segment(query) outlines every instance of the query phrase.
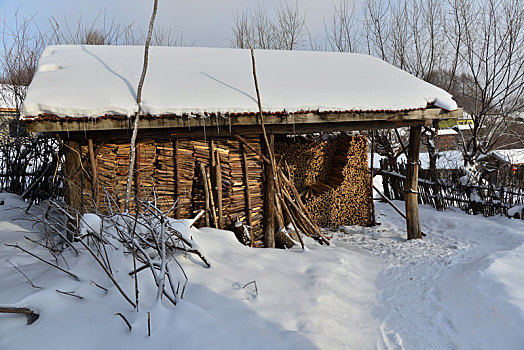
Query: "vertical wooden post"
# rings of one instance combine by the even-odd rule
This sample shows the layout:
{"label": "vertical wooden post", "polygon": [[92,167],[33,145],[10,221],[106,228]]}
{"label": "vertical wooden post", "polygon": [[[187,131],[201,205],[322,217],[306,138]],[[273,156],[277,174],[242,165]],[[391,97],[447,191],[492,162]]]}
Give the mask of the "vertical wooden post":
{"label": "vertical wooden post", "polygon": [[216,158],[214,141],[211,138],[209,141],[209,145],[210,165],[210,174],[212,181],[212,185],[217,185],[213,183],[215,181],[216,177]]}
{"label": "vertical wooden post", "polygon": [[[82,178],[83,174],[76,174],[82,166],[81,161],[81,148],[78,142],[69,140],[64,142],[67,146],[64,151],[65,155],[65,171],[66,177],[65,200],[68,205],[78,210],[83,211],[82,204]],[[69,219],[67,221],[67,226],[69,229],[67,235],[68,240],[72,242],[74,238],[71,232],[78,232],[76,222],[75,220]]]}
{"label": "vertical wooden post", "polygon": [[137,142],[135,148],[135,153],[136,151],[135,157],[134,172],[133,176],[134,180],[134,184],[135,200],[134,199],[135,207],[135,212],[139,211],[138,210],[138,204],[140,189],[141,189],[140,184],[140,161],[141,163],[140,154],[140,144],[141,143]]}
{"label": "vertical wooden post", "polygon": [[216,214],[214,198],[213,191],[213,189],[211,181],[211,176],[207,170],[206,169],[205,173],[207,180],[207,185],[208,189],[209,199],[211,214],[215,228],[218,228],[217,214]]}
{"label": "vertical wooden post", "polygon": [[215,183],[216,183],[217,196],[218,222],[218,229],[224,229],[223,208],[223,202],[222,179],[222,172],[221,165],[220,154],[218,150],[216,150],[216,167],[215,171],[216,179]]}
{"label": "vertical wooden post", "polygon": [[94,152],[93,142],[92,138],[88,138],[88,151],[90,159],[90,163],[92,179],[92,192],[93,198],[95,205],[95,211],[98,211],[99,203],[99,188],[98,184],[97,163],[96,158]]}
{"label": "vertical wooden post", "polygon": [[[272,165],[264,164],[264,218],[263,223],[264,243],[266,248],[275,248],[275,217],[276,213],[275,200],[275,185],[273,169],[274,169]],[[269,141],[269,148],[274,142],[274,135],[268,135]],[[268,149],[265,154],[270,154]]]}
{"label": "vertical wooden post", "polygon": [[[244,146],[241,142],[240,144],[241,151],[242,153],[244,178],[245,192],[246,214],[248,226],[250,227],[250,233],[254,232],[252,230],[253,223],[252,220],[252,213],[251,194],[249,184],[249,170],[247,160],[247,153]],[[251,243],[253,247],[254,240],[251,234]]]}
{"label": "vertical wooden post", "polygon": [[69,140],[64,142],[67,146],[65,150],[65,155],[66,159],[65,164],[65,171],[67,178],[67,183],[65,195],[66,203],[71,206],[77,209],[81,210],[82,200],[81,175],[78,175],[78,169],[82,169],[81,160],[81,148],[78,142]]}
{"label": "vertical wooden post", "polygon": [[178,137],[173,140],[174,173],[174,197],[175,202],[178,198],[178,203],[174,214],[176,219],[180,219],[180,176],[179,172],[180,164],[178,151],[179,145]]}
{"label": "vertical wooden post", "polygon": [[371,215],[370,220],[370,224],[371,226],[375,226],[376,224],[375,209],[373,192],[374,192],[373,184],[374,172],[374,163],[375,141],[375,132],[376,131],[372,130],[371,145],[371,150],[370,163],[371,161],[370,170],[370,196],[371,204],[370,202],[371,207],[370,214]]}
{"label": "vertical wooden post", "polygon": [[405,205],[406,213],[407,235],[407,239],[420,239],[422,236],[420,225],[418,209],[418,182],[419,160],[421,133],[421,126],[412,126],[410,129],[410,134],[408,150],[408,154],[407,173],[405,185]]}
{"label": "vertical wooden post", "polygon": [[214,223],[215,228],[219,228],[217,217],[217,212],[215,208],[214,192],[216,189],[216,163],[215,152],[214,141],[210,138],[209,144],[210,160],[209,169],[209,173],[206,172],[208,179],[209,194],[210,198],[211,212]]}
{"label": "vertical wooden post", "polygon": [[200,169],[204,188],[205,194],[205,223],[206,227],[210,227],[210,202],[209,191],[206,173],[205,167],[203,163],[200,163]]}

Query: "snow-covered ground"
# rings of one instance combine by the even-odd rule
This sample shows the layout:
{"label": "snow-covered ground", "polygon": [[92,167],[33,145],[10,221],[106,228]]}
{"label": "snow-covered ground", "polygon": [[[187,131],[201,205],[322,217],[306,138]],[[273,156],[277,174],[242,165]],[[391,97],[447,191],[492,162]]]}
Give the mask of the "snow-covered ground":
{"label": "snow-covered ground", "polygon": [[[139,312],[133,311],[87,254],[81,250],[78,258],[71,253],[66,254],[70,270],[80,277],[79,282],[4,243],[16,243],[49,260],[47,251],[23,237],[39,238],[32,232],[30,223],[17,220],[24,217],[23,204],[16,196],[0,193],[0,264],[0,265],[0,305],[30,307],[41,315],[34,324],[27,326],[25,316],[0,314],[0,349],[147,349],[151,348],[224,349],[524,349],[524,297],[524,221],[495,217],[469,216],[457,210],[438,212],[427,206],[420,207],[422,227],[427,236],[423,240],[405,241],[404,221],[385,204],[377,204],[376,212],[380,225],[374,228],[346,227],[333,233],[332,246],[321,246],[306,240],[307,249],[277,250],[253,249],[240,245],[231,232],[211,229],[191,229],[190,233],[212,265],[209,270],[191,256],[178,258],[190,279],[183,300],[174,308],[166,304],[154,306],[153,287],[147,272],[140,272],[141,307]],[[124,289],[132,295],[131,259],[121,257],[120,252],[110,251],[112,265]],[[119,317],[113,315],[118,312],[124,314],[134,326],[131,333]],[[84,300],[57,293],[56,289],[78,293]],[[147,337],[147,312],[151,313],[152,337]],[[31,287],[13,265],[20,269],[39,289]],[[107,293],[92,284],[91,280],[110,289]]]}

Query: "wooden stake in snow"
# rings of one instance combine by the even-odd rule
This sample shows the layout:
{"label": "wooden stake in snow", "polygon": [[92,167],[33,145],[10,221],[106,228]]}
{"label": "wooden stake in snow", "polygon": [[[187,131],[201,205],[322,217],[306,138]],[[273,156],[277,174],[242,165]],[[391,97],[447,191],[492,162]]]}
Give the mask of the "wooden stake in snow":
{"label": "wooden stake in snow", "polygon": [[140,79],[137,90],[136,103],[137,101],[137,111],[135,115],[134,126],[130,144],[130,160],[127,179],[126,192],[125,209],[129,211],[129,205],[131,194],[131,190],[136,153],[135,152],[137,135],[138,131],[139,119],[141,112],[141,101],[142,89],[147,71],[148,63],[149,48],[153,31],[154,21],[156,17],[158,4],[158,0],[154,0],[153,12],[151,17],[148,34],[145,46],[143,65],[142,73]]}
{"label": "wooden stake in snow", "polygon": [[151,321],[150,312],[148,312],[148,317],[147,321],[148,325],[147,324],[148,328],[148,336],[151,336]]}

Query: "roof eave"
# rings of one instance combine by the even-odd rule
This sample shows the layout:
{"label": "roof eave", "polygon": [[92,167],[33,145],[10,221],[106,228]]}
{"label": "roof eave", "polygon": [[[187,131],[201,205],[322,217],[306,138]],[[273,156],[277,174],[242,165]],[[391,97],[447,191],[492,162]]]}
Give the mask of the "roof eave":
{"label": "roof eave", "polygon": [[[462,108],[450,112],[440,108],[426,108],[413,110],[391,111],[343,111],[292,113],[272,113],[264,114],[264,123],[268,125],[290,125],[294,126],[336,123],[358,123],[365,129],[365,124],[381,122],[392,123],[397,127],[409,124],[413,121],[422,121],[428,124],[436,119],[460,118],[462,114]],[[59,117],[48,115],[42,115],[35,117],[24,117],[28,131],[39,132],[63,132],[121,130],[128,130],[132,128],[132,118],[124,116],[104,116],[96,118],[81,118]],[[232,126],[259,126],[260,122],[257,113],[239,113],[239,114],[196,116],[192,115],[178,116],[173,115],[155,116],[142,116],[139,122],[139,129],[162,129],[169,128],[176,129],[201,127],[206,128],[228,128]]]}

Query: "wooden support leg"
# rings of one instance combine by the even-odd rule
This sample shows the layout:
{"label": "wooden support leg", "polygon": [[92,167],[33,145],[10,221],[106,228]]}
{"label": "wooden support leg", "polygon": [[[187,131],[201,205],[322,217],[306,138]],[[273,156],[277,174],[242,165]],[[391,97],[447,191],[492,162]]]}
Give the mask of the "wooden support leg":
{"label": "wooden support leg", "polygon": [[421,132],[421,126],[416,126],[414,127],[410,127],[410,134],[408,150],[408,154],[407,175],[405,185],[405,205],[406,213],[407,235],[407,239],[421,239],[422,235],[420,225],[418,209],[418,181],[419,159]]}
{"label": "wooden support leg", "polygon": [[[82,175],[75,174],[77,169],[82,168],[81,157],[81,148],[79,143],[74,141],[66,141],[65,156],[65,169],[64,169],[67,182],[65,192],[65,198],[66,204],[78,210],[83,210],[82,205],[83,205],[82,194]],[[68,229],[67,238],[71,243],[74,239],[74,238],[71,232],[77,232],[77,223],[75,220],[67,219],[67,225]],[[71,212],[71,216],[75,216],[75,212]]]}
{"label": "wooden support leg", "polygon": [[215,170],[216,178],[215,184],[216,183],[217,198],[218,222],[218,228],[223,230],[224,226],[223,202],[222,179],[222,171],[220,154],[218,150],[216,150],[216,166]]}
{"label": "wooden support leg", "polygon": [[88,138],[88,150],[90,159],[90,163],[92,179],[92,192],[95,205],[95,210],[99,210],[99,194],[98,175],[97,162],[96,157],[94,151],[93,142],[92,138]]}
{"label": "wooden support leg", "polygon": [[205,225],[206,227],[210,227],[210,197],[209,192],[210,190],[208,186],[207,177],[204,163],[200,163],[199,165],[204,188],[205,192]]}
{"label": "wooden support leg", "polygon": [[370,168],[370,183],[371,181],[370,188],[370,221],[369,225],[371,226],[375,226],[376,224],[375,207],[373,197],[373,193],[374,193],[373,189],[374,167],[374,163],[375,141],[375,131],[373,130],[370,132],[372,133],[371,142],[371,152],[370,159],[371,163]]}
{"label": "wooden support leg", "polygon": [[181,195],[180,186],[180,168],[179,151],[178,153],[179,146],[179,142],[177,138],[173,140],[174,174],[174,184],[175,188],[174,192],[175,196],[174,200],[176,201],[178,198],[178,204],[175,209],[174,216],[176,219],[180,219],[180,193]]}
{"label": "wooden support leg", "polygon": [[[245,194],[245,198],[246,212],[247,222],[251,234],[251,238],[253,238],[252,235],[253,230],[252,229],[253,225],[252,216],[251,193],[249,183],[249,171],[247,159],[247,154],[244,145],[240,142],[241,153],[242,151],[243,171],[244,178]],[[254,239],[251,239],[252,246],[254,246]]]}
{"label": "wooden support leg", "polygon": [[[271,165],[264,164],[264,216],[263,223],[264,243],[266,248],[275,248],[275,215],[276,211],[275,204],[275,187],[273,169]],[[272,134],[268,136],[272,139]]]}
{"label": "wooden support leg", "polygon": [[141,163],[141,146],[139,142],[136,143],[135,152],[135,164],[133,178],[134,182],[133,185],[133,189],[135,197],[134,199],[135,209],[136,213],[138,210],[139,203],[141,188],[140,163]]}

